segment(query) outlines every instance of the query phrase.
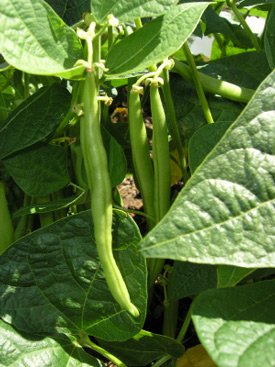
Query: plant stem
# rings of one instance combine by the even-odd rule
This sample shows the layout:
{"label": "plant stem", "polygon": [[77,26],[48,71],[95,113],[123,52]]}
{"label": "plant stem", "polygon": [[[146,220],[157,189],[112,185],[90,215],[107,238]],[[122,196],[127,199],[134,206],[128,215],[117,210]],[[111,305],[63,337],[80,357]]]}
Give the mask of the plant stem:
{"label": "plant stem", "polygon": [[88,336],[89,335],[85,335],[80,342],[81,345],[89,348],[97,352],[105,357],[118,367],[127,367],[123,362],[103,348],[92,342]]}
{"label": "plant stem", "polygon": [[[182,343],[188,329],[189,325],[191,321],[191,306],[193,305],[190,305],[189,309],[186,315],[184,322],[176,339],[177,342]],[[154,363],[153,367],[160,367],[163,365],[172,358],[171,356],[167,355],[165,356],[164,356]]]}
{"label": "plant stem", "polygon": [[[252,89],[244,88],[228,82],[219,80],[200,72],[198,72],[199,79],[202,86],[205,91],[222,96],[223,97],[234,101],[248,103],[255,91]],[[174,71],[185,79],[191,81],[192,81],[192,76],[191,71],[189,67],[183,63],[175,60],[175,65],[173,71]]]}
{"label": "plant stem", "polygon": [[238,9],[236,5],[236,1],[234,0],[226,0],[227,5],[229,6],[240,23],[248,35],[254,47],[257,51],[261,51],[261,47],[260,46],[257,38],[253,32],[251,30],[244,18],[242,14]]}
{"label": "plant stem", "polygon": [[[24,236],[27,232],[31,230],[32,220],[32,216],[30,215],[24,215],[20,217],[15,229],[14,234],[14,239],[16,240]],[[25,194],[24,196],[24,200],[23,207],[27,207],[30,205],[31,205],[33,198]]]}
{"label": "plant stem", "polygon": [[191,309],[192,303],[189,307],[188,311],[185,318],[184,322],[176,339],[179,343],[182,343],[189,326],[189,325],[191,321]]}
{"label": "plant stem", "polygon": [[213,123],[214,121],[206,98],[204,92],[198,73],[194,59],[192,54],[187,43],[183,44],[183,49],[188,62],[191,69],[191,73],[194,84],[201,104],[206,121],[209,124]]}
{"label": "plant stem", "polygon": [[5,188],[5,183],[1,181],[0,182],[0,216],[1,220],[0,225],[0,254],[2,254],[9,246],[13,241],[14,237],[14,231],[10,213],[8,206],[8,203],[6,199]]}
{"label": "plant stem", "polygon": [[164,306],[164,311],[163,330],[163,334],[172,338],[176,337],[175,336],[175,329],[177,321],[178,311],[178,301],[172,300],[168,300],[168,301]]}
{"label": "plant stem", "polygon": [[135,21],[136,29],[138,29],[142,28],[143,24],[142,23],[141,18],[137,17],[139,18],[135,18],[134,23]]}
{"label": "plant stem", "polygon": [[160,367],[170,360],[171,359],[173,358],[169,355],[165,355],[153,364],[153,367]]}
{"label": "plant stem", "polygon": [[164,69],[163,74],[164,81],[163,90],[164,98],[166,105],[168,117],[170,122],[169,126],[172,138],[175,142],[178,153],[181,166],[182,174],[185,183],[187,181],[189,176],[187,170],[187,165],[184,153],[184,149],[180,135],[178,127],[174,104],[171,92],[169,81],[169,71],[166,69]]}
{"label": "plant stem", "polygon": [[[52,224],[54,221],[54,216],[53,212],[48,212],[44,213],[40,213],[39,215],[41,228],[42,227]],[[39,201],[39,204],[48,203],[50,200],[51,202],[50,196],[46,196],[44,197],[40,197],[38,201]]]}

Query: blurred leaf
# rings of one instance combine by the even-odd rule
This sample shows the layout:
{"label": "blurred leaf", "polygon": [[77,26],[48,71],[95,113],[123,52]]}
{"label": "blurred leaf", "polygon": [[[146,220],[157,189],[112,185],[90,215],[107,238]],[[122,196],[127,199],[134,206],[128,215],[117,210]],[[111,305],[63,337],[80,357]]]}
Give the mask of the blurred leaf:
{"label": "blurred leaf", "polygon": [[188,349],[176,362],[176,367],[214,367],[216,366],[207,353],[202,345],[195,345],[197,346]]}

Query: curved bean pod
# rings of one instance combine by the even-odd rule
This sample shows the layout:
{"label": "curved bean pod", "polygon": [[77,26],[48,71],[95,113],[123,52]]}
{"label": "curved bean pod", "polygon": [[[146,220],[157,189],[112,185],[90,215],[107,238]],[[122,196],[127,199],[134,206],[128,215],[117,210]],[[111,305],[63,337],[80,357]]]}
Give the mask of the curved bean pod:
{"label": "curved bean pod", "polygon": [[113,256],[112,247],[112,195],[110,179],[108,169],[108,163],[105,149],[102,140],[100,124],[100,107],[97,99],[98,93],[98,88],[94,72],[88,68],[82,88],[82,96],[83,110],[84,114],[80,122],[80,134],[81,144],[89,187],[91,191],[91,206],[94,229],[94,234],[98,253],[109,289],[115,300],[119,303],[122,308],[126,310],[135,317],[139,317],[139,311],[131,301],[129,293],[123,278]]}

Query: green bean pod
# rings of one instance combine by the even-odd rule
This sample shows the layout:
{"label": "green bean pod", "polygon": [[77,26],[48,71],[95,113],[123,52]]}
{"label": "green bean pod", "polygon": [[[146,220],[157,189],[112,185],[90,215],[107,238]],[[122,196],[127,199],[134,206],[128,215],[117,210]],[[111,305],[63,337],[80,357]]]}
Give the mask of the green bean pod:
{"label": "green bean pod", "polygon": [[155,208],[155,213],[157,222],[161,220],[168,210],[170,206],[170,177],[171,175],[170,170],[169,147],[167,126],[165,113],[159,91],[159,87],[153,83],[150,86],[150,98],[153,127],[153,159],[155,178],[154,196]]}
{"label": "green bean pod", "polygon": [[[146,130],[143,118],[139,92],[136,87],[135,87],[130,90],[128,105],[129,113],[128,117],[129,121],[129,128],[131,147],[133,164],[136,178],[143,200],[144,209],[145,213],[149,215],[149,217],[154,218],[154,176],[152,162],[150,156],[149,148]],[[148,219],[149,226],[153,226],[152,220]]]}
{"label": "green bean pod", "polygon": [[126,310],[135,317],[139,317],[139,312],[135,305],[132,304],[128,290],[113,255],[112,248],[112,195],[110,179],[108,169],[108,162],[106,152],[102,140],[100,124],[100,106],[97,99],[98,93],[98,87],[95,76],[94,71],[88,69],[82,87],[83,116],[80,122],[80,136],[85,168],[89,187],[91,194],[91,206],[94,229],[94,234],[98,253],[103,269],[108,286],[112,295],[122,308]]}

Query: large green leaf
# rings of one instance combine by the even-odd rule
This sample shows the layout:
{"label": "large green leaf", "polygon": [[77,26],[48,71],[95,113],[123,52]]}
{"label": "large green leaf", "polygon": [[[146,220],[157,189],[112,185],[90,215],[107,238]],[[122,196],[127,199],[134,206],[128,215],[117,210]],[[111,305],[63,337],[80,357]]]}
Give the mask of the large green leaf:
{"label": "large green leaf", "polygon": [[111,342],[99,341],[100,345],[101,345],[110,352],[118,357],[122,361],[126,364],[130,366],[145,366],[149,364],[154,360],[166,355],[169,355],[175,358],[179,357],[183,354],[184,350],[183,346],[178,342],[174,339],[170,338],[166,336],[156,334],[143,330],[142,330],[132,338],[124,342]]}
{"label": "large green leaf", "polygon": [[97,359],[84,352],[83,349],[67,337],[61,334],[57,334],[52,337],[43,337],[33,334],[20,333],[17,331],[10,325],[0,320],[0,367],[32,367],[36,366],[45,367],[53,367],[57,366],[62,367],[101,367],[102,365]]}
{"label": "large green leaf", "polygon": [[[177,75],[172,74],[170,80],[171,88],[174,102],[177,121],[181,137],[183,141],[188,141],[196,131],[206,123],[202,108],[195,90],[193,86],[187,84],[186,81]],[[219,122],[231,123],[238,117],[243,108],[243,106],[237,103],[226,100],[219,97],[208,95],[207,98],[212,115],[215,122]]]}
{"label": "large green leaf", "polygon": [[275,25],[274,27],[275,21],[275,4],[273,4],[272,9],[268,17],[265,33],[265,49],[268,62],[271,69],[275,69]]}
{"label": "large green leaf", "polygon": [[217,285],[217,274],[216,267],[210,265],[206,265],[183,262],[175,262],[171,276],[169,277],[168,290],[168,299],[178,300],[182,298],[196,295],[207,289],[211,288],[215,288]]}
{"label": "large green leaf", "polygon": [[121,341],[129,338],[139,332],[144,321],[146,306],[146,265],[143,256],[135,250],[140,239],[140,234],[133,220],[128,216],[116,210],[113,220],[113,244],[115,256],[129,290],[131,297],[141,314],[140,318],[134,318],[119,306],[113,298],[105,281],[102,269],[97,255],[90,210],[62,220],[35,232],[19,240],[0,257],[0,313],[3,320],[11,324],[19,330],[30,333],[37,333],[50,335],[60,332],[69,335],[75,335],[83,332],[110,341],[114,340]]}
{"label": "large green leaf", "polygon": [[105,22],[108,14],[112,14],[121,21],[125,22],[126,21],[134,20],[136,18],[150,17],[154,17],[162,14],[166,12],[171,6],[176,4],[179,0],[134,0],[130,1],[126,0],[91,0],[91,9],[93,14],[98,21],[99,22]]}
{"label": "large green leaf", "polygon": [[44,196],[57,191],[70,182],[68,171],[67,162],[67,152],[64,147],[51,145],[41,145],[43,146],[32,147],[32,149],[21,151],[17,154],[3,160],[5,166],[9,173],[20,188],[27,194],[31,196]]}
{"label": "large green leaf", "polygon": [[228,287],[232,287],[236,285],[243,279],[250,274],[254,272],[255,269],[251,268],[247,269],[248,268],[242,268],[234,266],[226,265],[219,265],[217,269],[217,287],[219,288]]}
{"label": "large green leaf", "polygon": [[275,345],[275,280],[256,283],[251,285],[234,288],[211,290],[205,292],[198,296],[194,303],[192,310],[192,318],[199,338],[209,354],[219,367],[274,367]]}
{"label": "large green leaf", "polygon": [[157,18],[152,21],[147,23],[141,28],[129,36],[125,38],[111,49],[106,61],[106,65],[109,70],[109,74],[124,74],[136,71],[141,71],[161,61],[175,53],[183,44],[193,32],[197,25],[203,12],[208,7],[209,3],[196,2],[174,6],[163,16]]}
{"label": "large green leaf", "polygon": [[192,136],[189,142],[188,148],[189,154],[189,166],[192,173],[194,172],[208,154],[220,140],[231,123],[229,122],[225,122],[221,123],[217,123],[208,125],[205,125],[196,131]]}
{"label": "large green leaf", "polygon": [[49,87],[42,87],[39,91],[28,98],[15,109],[11,114],[5,124],[0,130],[0,144],[1,148],[0,155],[0,160],[14,153],[19,151],[47,138],[58,126],[61,122],[68,110],[70,105],[70,94],[66,89],[61,87],[58,85],[53,85]]}
{"label": "large green leaf", "polygon": [[[7,62],[16,68],[32,74],[51,75],[66,75],[68,69],[72,68],[77,60],[83,58],[83,53],[81,44],[74,31],[63,22],[48,4],[41,0],[1,0],[0,9],[0,50]],[[67,73],[72,74],[73,70]]]}
{"label": "large green leaf", "polygon": [[275,192],[274,178],[275,174],[274,156],[275,152],[275,131],[274,127],[275,111],[275,70],[267,77],[236,122],[232,124],[220,141],[196,171],[178,197],[170,210],[160,223],[147,235],[141,245],[143,254],[148,257],[161,258],[166,258],[199,263],[233,265],[250,268],[257,267],[275,267],[275,249],[274,244],[275,228],[274,224],[275,212],[274,202]]}
{"label": "large green leaf", "polygon": [[244,52],[239,54],[221,58],[217,60],[213,60],[199,67],[200,71],[217,79],[225,81],[247,88],[256,89],[262,81],[264,79],[265,79],[270,72],[270,70],[265,52],[252,51],[250,52]]}

